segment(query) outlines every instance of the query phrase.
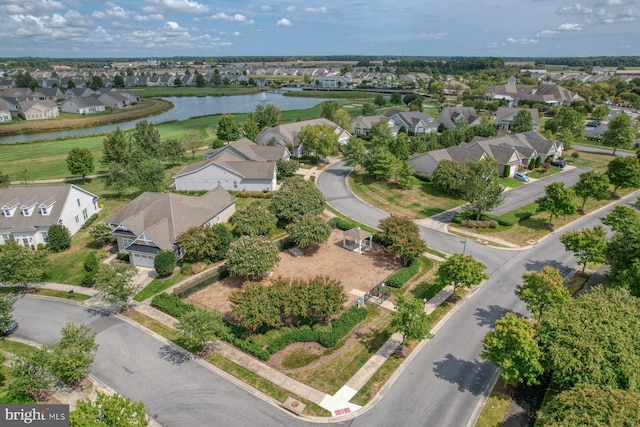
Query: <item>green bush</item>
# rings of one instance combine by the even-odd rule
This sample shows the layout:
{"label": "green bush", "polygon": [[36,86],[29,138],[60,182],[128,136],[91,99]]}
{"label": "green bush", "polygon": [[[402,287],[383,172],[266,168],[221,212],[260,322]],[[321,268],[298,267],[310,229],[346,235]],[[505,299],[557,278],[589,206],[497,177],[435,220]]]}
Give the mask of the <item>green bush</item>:
{"label": "green bush", "polygon": [[285,348],[292,343],[301,342],[319,342],[319,334],[312,330],[309,326],[305,325],[298,328],[293,329],[287,333],[282,335],[271,342],[269,346],[268,351],[273,354]]}
{"label": "green bush", "polygon": [[71,244],[71,236],[68,228],[62,225],[57,224],[50,227],[48,231],[48,247],[51,251],[55,252],[59,252],[65,250],[69,248]]}
{"label": "green bush", "polygon": [[198,291],[205,288],[213,283],[222,279],[228,276],[229,274],[226,267],[218,267],[218,270],[212,270],[212,274],[208,275],[204,277],[192,280],[180,286],[173,291],[173,295],[182,298],[189,296]]}
{"label": "green bush", "polygon": [[386,285],[394,288],[400,288],[409,280],[418,273],[420,264],[419,263],[419,259],[415,258],[409,262],[407,266],[400,269],[387,278]]}
{"label": "green bush", "polygon": [[159,276],[167,276],[171,274],[175,268],[177,260],[175,255],[173,251],[169,250],[162,250],[155,255],[154,262],[154,268]]}
{"label": "green bush", "polygon": [[235,196],[239,198],[257,198],[268,199],[273,197],[273,193],[271,192],[249,191],[241,191],[243,192],[239,192],[235,193]]}
{"label": "green bush", "polygon": [[575,151],[571,154],[571,157],[575,159],[580,157],[580,156],[579,152]]}
{"label": "green bush", "polygon": [[87,255],[84,262],[84,267],[85,271],[90,272],[94,272],[98,269],[99,263],[96,257],[95,252],[96,251],[92,251],[87,254]]}
{"label": "green bush", "polygon": [[358,226],[359,225],[355,222],[350,220],[343,219],[338,217],[334,217],[329,220],[328,223],[332,228],[336,228],[344,231],[349,230]]}
{"label": "green bush", "polygon": [[91,225],[98,217],[98,215],[99,214],[95,213],[87,219],[80,229],[85,229]]}
{"label": "green bush", "polygon": [[505,165],[503,176],[504,177],[509,177],[510,175],[511,170],[511,166],[509,165]]}
{"label": "green bush", "polygon": [[129,254],[125,253],[119,253],[116,255],[116,259],[121,261],[128,262],[129,262]]}
{"label": "green bush", "polygon": [[162,292],[154,296],[151,302],[151,306],[159,310],[176,318],[180,318],[184,313],[192,311],[196,308],[193,304],[183,302],[179,297]]}
{"label": "green bush", "polygon": [[92,288],[95,283],[95,271],[91,271],[86,273],[81,282],[81,286],[84,287],[90,288],[91,286]]}

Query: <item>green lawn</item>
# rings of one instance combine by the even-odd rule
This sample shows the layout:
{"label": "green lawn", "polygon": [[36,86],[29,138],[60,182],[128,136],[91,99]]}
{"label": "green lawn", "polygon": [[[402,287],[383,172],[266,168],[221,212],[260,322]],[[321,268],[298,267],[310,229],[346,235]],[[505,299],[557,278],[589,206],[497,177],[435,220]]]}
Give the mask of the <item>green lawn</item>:
{"label": "green lawn", "polygon": [[137,93],[142,97],[159,97],[182,96],[216,96],[239,95],[258,93],[260,91],[256,88],[240,87],[232,86],[234,87],[204,87],[200,88],[196,87],[154,87],[134,88],[126,89]]}
{"label": "green lawn", "polygon": [[166,278],[154,279],[135,296],[133,300],[140,302],[145,300],[161,292],[185,279],[184,275],[180,271],[176,271],[171,277]]}
{"label": "green lawn", "polygon": [[486,402],[480,415],[476,423],[475,427],[500,427],[509,407],[511,400],[508,396],[502,393],[494,391]]}

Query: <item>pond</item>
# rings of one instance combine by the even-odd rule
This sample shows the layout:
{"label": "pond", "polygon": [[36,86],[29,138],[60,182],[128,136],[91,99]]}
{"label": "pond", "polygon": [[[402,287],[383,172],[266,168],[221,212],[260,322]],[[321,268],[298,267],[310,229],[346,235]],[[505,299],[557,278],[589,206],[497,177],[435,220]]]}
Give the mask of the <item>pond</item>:
{"label": "pond", "polygon": [[[181,121],[200,116],[230,113],[245,113],[254,112],[257,104],[273,104],[283,111],[310,108],[328,99],[293,97],[288,97],[278,93],[267,93],[263,92],[258,94],[229,96],[177,97],[163,97],[163,99],[172,103],[174,108],[161,114],[145,118],[149,122],[156,124],[171,121]],[[46,140],[102,134],[114,131],[118,127],[123,130],[132,129],[140,119],[100,126],[59,131],[28,134],[0,137],[0,143],[19,143]]]}

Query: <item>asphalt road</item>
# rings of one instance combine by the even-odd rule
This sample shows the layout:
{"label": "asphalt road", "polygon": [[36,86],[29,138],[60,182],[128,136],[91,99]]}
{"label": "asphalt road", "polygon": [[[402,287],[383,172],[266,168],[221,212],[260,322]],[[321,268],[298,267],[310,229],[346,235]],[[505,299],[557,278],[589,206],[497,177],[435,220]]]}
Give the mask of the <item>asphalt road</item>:
{"label": "asphalt road", "polygon": [[[490,386],[497,370],[492,365],[479,359],[482,337],[506,311],[525,312],[524,304],[516,298],[513,292],[525,271],[538,271],[547,264],[558,267],[565,276],[577,267],[575,259],[558,241],[558,235],[570,229],[579,229],[596,225],[599,217],[607,214],[604,210],[589,214],[565,229],[557,231],[529,250],[501,250],[469,241],[465,251],[486,264],[490,277],[474,295],[458,305],[443,325],[389,386],[381,400],[355,419],[332,424],[367,427],[400,426],[467,426]],[[61,328],[68,321],[87,324],[95,330],[100,347],[93,368],[94,375],[122,394],[135,400],[143,400],[149,414],[156,415],[159,422],[166,426],[242,426],[311,425],[256,397],[248,388],[239,386],[187,357],[180,349],[152,337],[126,322],[79,306],[37,297],[23,297],[16,303],[15,316],[21,325],[15,336],[46,344],[55,344]],[[322,173],[318,183],[322,191],[330,191],[328,199],[342,212],[374,227],[386,214],[382,211],[372,210],[364,203],[345,193],[344,174],[340,180],[340,173]],[[462,252],[460,237],[422,228],[421,233],[431,247],[446,252]],[[634,202],[639,192],[618,202]]]}

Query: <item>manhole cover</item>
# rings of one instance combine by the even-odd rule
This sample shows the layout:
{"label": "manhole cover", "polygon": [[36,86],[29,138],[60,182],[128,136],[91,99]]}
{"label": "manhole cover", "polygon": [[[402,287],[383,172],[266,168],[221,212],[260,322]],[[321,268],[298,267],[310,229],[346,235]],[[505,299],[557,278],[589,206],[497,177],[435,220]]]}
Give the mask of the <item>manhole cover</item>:
{"label": "manhole cover", "polygon": [[299,402],[298,401],[294,401],[292,402],[291,403],[291,407],[295,408],[299,406]]}

